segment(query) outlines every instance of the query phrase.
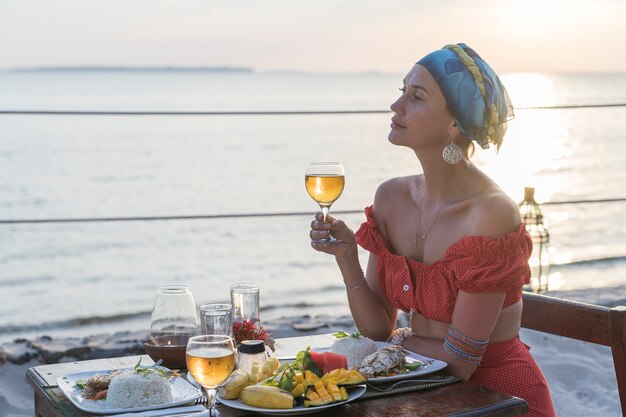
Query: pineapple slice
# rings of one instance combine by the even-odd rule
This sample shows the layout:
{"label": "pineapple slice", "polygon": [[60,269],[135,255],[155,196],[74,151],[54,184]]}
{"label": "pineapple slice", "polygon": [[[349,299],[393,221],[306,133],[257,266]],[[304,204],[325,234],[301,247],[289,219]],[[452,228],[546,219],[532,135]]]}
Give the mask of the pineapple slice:
{"label": "pineapple slice", "polygon": [[253,361],[250,374],[250,380],[252,384],[255,384],[259,382],[259,365],[258,361]]}
{"label": "pineapple slice", "polygon": [[272,376],[275,371],[279,368],[280,364],[279,360],[275,357],[269,357],[265,362],[260,372],[259,379],[261,381],[268,378]]}

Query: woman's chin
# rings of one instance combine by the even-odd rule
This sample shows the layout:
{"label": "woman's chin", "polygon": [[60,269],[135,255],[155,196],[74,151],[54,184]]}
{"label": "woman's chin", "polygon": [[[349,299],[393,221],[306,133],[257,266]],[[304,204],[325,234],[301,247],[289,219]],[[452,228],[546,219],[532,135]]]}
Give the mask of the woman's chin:
{"label": "woman's chin", "polygon": [[388,141],[393,144],[395,145],[399,145],[401,141],[400,136],[393,130],[389,133],[388,137]]}

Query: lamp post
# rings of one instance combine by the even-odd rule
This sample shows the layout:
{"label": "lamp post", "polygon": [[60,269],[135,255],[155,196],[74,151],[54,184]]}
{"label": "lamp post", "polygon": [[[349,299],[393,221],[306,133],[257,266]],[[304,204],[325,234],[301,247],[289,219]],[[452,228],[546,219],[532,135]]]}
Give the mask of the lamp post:
{"label": "lamp post", "polygon": [[532,291],[542,293],[548,289],[548,278],[550,266],[549,245],[549,233],[547,227],[544,223],[543,215],[539,206],[534,197],[535,188],[531,187],[525,187],[523,201],[519,203],[520,214],[527,230],[532,239],[533,244],[533,248],[529,263],[531,271],[531,278],[530,287]]}

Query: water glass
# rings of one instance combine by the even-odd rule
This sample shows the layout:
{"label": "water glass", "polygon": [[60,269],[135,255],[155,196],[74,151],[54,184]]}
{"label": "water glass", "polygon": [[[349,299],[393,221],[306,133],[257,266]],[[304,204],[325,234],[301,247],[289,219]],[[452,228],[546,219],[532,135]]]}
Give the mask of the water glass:
{"label": "water glass", "polygon": [[201,330],[202,334],[207,335],[231,335],[232,329],[232,306],[229,304],[219,304],[213,303],[211,304],[205,304],[200,306]]}
{"label": "water glass", "polygon": [[259,313],[260,285],[253,283],[240,283],[231,286],[232,319],[233,323],[245,321],[256,323],[260,321]]}

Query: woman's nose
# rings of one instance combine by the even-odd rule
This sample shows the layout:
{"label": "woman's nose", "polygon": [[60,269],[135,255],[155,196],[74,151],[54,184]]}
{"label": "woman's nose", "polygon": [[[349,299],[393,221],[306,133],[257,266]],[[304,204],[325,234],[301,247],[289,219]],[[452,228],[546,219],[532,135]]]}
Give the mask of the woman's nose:
{"label": "woman's nose", "polygon": [[397,100],[390,105],[390,109],[396,113],[400,113],[400,109],[402,108],[402,104],[403,96],[400,96]]}

